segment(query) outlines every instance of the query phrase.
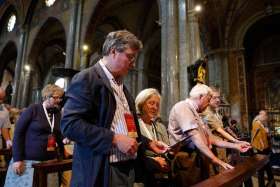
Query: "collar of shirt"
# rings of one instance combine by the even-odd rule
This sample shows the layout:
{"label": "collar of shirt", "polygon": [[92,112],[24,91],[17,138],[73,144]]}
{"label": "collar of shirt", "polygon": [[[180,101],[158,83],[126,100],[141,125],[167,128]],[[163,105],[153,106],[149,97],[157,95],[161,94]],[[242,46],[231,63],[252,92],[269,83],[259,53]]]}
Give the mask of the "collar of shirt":
{"label": "collar of shirt", "polygon": [[196,111],[198,111],[198,106],[195,102],[190,99],[189,100],[187,97],[186,102],[192,106],[195,110]]}
{"label": "collar of shirt", "polygon": [[214,108],[209,106],[206,108],[206,112],[211,114],[215,116],[216,116],[217,119],[222,120],[222,116],[220,114],[218,110],[218,108]]}
{"label": "collar of shirt", "polygon": [[106,76],[109,80],[114,82],[114,83],[119,85],[122,84],[122,81],[118,80],[116,80],[106,66],[105,67],[104,59],[101,59],[100,58],[99,63],[101,66],[106,75]]}
{"label": "collar of shirt", "polygon": [[213,113],[217,113],[218,112],[218,108],[211,107],[210,105],[205,109],[211,111]]}
{"label": "collar of shirt", "polygon": [[258,119],[254,119],[254,121],[260,122],[259,123],[262,128],[265,128],[264,124],[262,123],[263,122]]}

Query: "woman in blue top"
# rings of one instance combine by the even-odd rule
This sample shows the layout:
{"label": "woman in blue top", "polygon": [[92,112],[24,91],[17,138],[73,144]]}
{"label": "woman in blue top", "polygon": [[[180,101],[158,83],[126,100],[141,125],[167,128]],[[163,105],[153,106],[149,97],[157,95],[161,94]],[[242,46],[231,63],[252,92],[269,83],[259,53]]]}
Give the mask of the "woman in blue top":
{"label": "woman in blue top", "polygon": [[[64,92],[63,89],[55,85],[48,84],[42,91],[43,102],[38,104],[33,104],[23,111],[16,124],[15,129],[13,143],[13,158],[8,169],[5,183],[5,187],[22,187],[20,186],[28,187],[32,187],[33,181],[33,175],[34,169],[32,168],[32,164],[48,160],[56,159],[58,155],[58,151],[63,154],[63,149],[62,136],[60,130],[60,123],[61,115],[59,110],[60,108],[60,104]],[[52,180],[48,180],[48,185],[53,187],[58,186],[58,180],[53,180],[53,177]],[[51,179],[49,175],[47,179]]]}

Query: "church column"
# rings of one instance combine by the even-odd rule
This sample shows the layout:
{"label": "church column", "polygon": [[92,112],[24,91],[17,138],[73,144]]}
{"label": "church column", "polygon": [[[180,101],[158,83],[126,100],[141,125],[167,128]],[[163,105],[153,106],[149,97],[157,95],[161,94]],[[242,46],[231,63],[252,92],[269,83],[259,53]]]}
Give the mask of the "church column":
{"label": "church column", "polygon": [[147,53],[143,50],[140,54],[137,60],[137,85],[138,91],[137,89],[138,94],[141,90],[143,90],[147,84],[147,77],[145,73],[144,69],[145,53]]}
{"label": "church column", "polygon": [[130,92],[134,98],[138,95],[137,94],[142,90],[138,91],[137,88],[138,87],[137,82],[138,81],[137,78],[138,70],[135,68],[133,68],[133,69],[129,71],[129,73],[124,80],[124,84],[125,84],[128,90],[130,90]]}
{"label": "church column", "polygon": [[231,100],[230,99],[231,109],[231,114],[232,118],[236,119],[240,122],[242,130],[244,133],[247,129],[247,132],[251,132],[250,131],[248,120],[248,104],[246,76],[245,70],[244,49],[236,49],[234,50],[230,50],[229,53],[229,64],[228,62],[229,69],[228,67],[229,73],[229,93]]}
{"label": "church column", "polygon": [[212,51],[207,54],[208,56],[208,68],[209,72],[208,75],[209,81],[209,85],[219,87],[221,90],[221,92],[227,99],[229,95],[229,83],[228,56],[228,50],[224,49],[217,49],[219,50]]}
{"label": "church column", "polygon": [[27,42],[28,38],[28,33],[26,27],[23,26],[20,30],[20,34],[18,55],[17,57],[15,69],[14,87],[14,91],[12,99],[12,106],[19,107],[20,103],[20,98],[22,94],[20,94],[21,92],[20,86],[21,82],[23,84],[21,81],[21,77],[23,76],[23,72],[22,67],[24,63],[24,58],[26,51]]}
{"label": "church column", "polygon": [[180,99],[183,99],[187,97],[190,90],[191,89],[189,84],[188,77],[187,67],[194,63],[197,59],[201,58],[202,54],[201,49],[200,36],[198,18],[198,12],[194,11],[195,4],[194,0],[178,0],[178,16],[179,50],[179,54],[180,88]]}
{"label": "church column", "polygon": [[89,65],[89,47],[87,45],[83,45],[81,55],[81,61],[80,68],[81,70],[87,68]]}
{"label": "church column", "polygon": [[70,20],[69,28],[68,28],[66,52],[66,60],[65,67],[68,68],[72,68],[76,65],[73,63],[78,63],[76,66],[80,65],[79,64],[79,62],[73,62],[78,59],[80,58],[78,56],[80,48],[79,39],[81,19],[82,10],[82,5],[83,1],[81,0],[74,0],[72,5],[71,15]]}
{"label": "church column", "polygon": [[24,80],[23,84],[22,95],[20,103],[20,108],[26,107],[28,103],[28,100],[30,96],[29,91],[30,93],[30,87],[31,73],[32,71],[30,65],[26,65],[24,72],[23,80]]}
{"label": "church column", "polygon": [[180,100],[185,99],[188,95],[190,85],[189,85],[187,68],[191,63],[190,59],[189,61],[190,55],[187,51],[191,50],[190,49],[189,38],[187,28],[187,15],[188,15],[187,11],[187,7],[186,0],[179,0],[178,11],[178,17],[179,41],[179,69],[180,77],[179,75],[180,81]]}
{"label": "church column", "polygon": [[162,116],[164,120],[168,120],[168,115],[171,108],[179,99],[179,92],[180,94],[179,85],[179,79],[178,44],[178,1],[172,0],[161,0],[161,16],[162,20],[161,39],[162,50],[161,63],[162,70],[161,74],[162,82],[162,88],[161,92],[162,96]]}
{"label": "church column", "polygon": [[138,87],[137,82],[137,77],[138,71],[135,67],[132,72],[131,70],[131,82],[132,90],[131,88],[132,93],[131,93],[135,99],[135,97],[136,97],[138,93],[137,88]]}
{"label": "church column", "polygon": [[193,0],[188,0],[187,13],[187,37],[188,35],[187,43],[190,45],[187,45],[189,55],[188,57],[188,61],[192,64],[197,60],[202,57],[201,43],[200,39],[200,35],[198,19],[198,11],[197,13],[194,9],[195,5],[195,1]]}
{"label": "church column", "polygon": [[[81,48],[80,43],[80,38],[81,24],[83,5],[84,1],[82,0],[73,0],[72,3],[72,7],[69,28],[68,27],[66,53],[65,68],[70,68],[79,69],[80,63],[81,58],[80,53]],[[67,89],[70,80],[66,78],[65,80],[66,82],[66,86],[65,86]]]}

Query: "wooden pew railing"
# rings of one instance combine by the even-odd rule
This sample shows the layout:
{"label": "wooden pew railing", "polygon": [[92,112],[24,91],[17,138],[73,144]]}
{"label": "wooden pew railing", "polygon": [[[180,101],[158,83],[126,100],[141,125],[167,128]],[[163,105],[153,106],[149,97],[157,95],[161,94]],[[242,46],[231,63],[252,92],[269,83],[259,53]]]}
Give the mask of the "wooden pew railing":
{"label": "wooden pew railing", "polygon": [[73,169],[72,168],[72,159],[68,159],[66,160],[56,160],[46,161],[39,163],[33,164],[32,166],[34,169],[33,183],[33,187],[47,187],[47,174],[50,173],[61,172],[69,170]]}
{"label": "wooden pew railing", "polygon": [[0,155],[12,156],[12,152],[11,149],[0,149]]}
{"label": "wooden pew railing", "polygon": [[[244,157],[240,159],[234,169],[225,171],[209,178],[208,179],[194,185],[192,186],[195,187],[237,187],[242,186],[243,183],[245,183],[245,186],[252,186],[251,177],[257,173],[258,179],[258,183],[259,187],[263,187],[265,186],[264,177],[264,170],[267,165],[269,161],[269,160],[268,156],[264,155],[253,155],[255,156],[248,157]],[[275,186],[275,182],[272,176],[272,179],[267,186]]]}

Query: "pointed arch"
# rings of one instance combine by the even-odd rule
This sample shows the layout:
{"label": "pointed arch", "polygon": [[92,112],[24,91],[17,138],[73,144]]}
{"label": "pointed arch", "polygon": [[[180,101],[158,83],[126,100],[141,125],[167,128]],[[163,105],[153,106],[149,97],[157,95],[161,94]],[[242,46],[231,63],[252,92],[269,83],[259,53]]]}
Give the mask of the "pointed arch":
{"label": "pointed arch", "polygon": [[9,76],[8,80],[6,81],[10,81],[13,80],[15,72],[15,68],[17,55],[17,48],[15,43],[11,41],[9,41],[6,45],[1,52],[0,57],[1,60],[0,65],[0,78],[1,82],[5,81],[5,76]]}

